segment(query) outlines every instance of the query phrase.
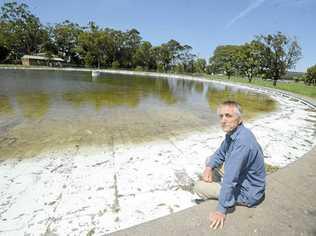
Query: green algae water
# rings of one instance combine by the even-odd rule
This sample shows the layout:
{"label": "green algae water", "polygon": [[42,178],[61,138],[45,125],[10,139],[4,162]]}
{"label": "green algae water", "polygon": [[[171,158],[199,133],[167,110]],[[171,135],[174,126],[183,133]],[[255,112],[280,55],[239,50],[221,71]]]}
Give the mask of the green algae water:
{"label": "green algae water", "polygon": [[59,149],[66,146],[79,147],[83,145],[110,145],[114,142],[123,144],[140,143],[158,139],[163,139],[180,134],[196,131],[205,131],[209,126],[217,125],[216,108],[217,104],[227,99],[237,100],[243,107],[246,119],[253,119],[258,115],[273,111],[276,107],[275,101],[264,95],[245,90],[212,83],[193,81],[171,78],[158,78],[105,74],[95,79],[91,78],[91,73],[85,72],[21,70],[0,70],[0,159],[33,157],[42,151]]}

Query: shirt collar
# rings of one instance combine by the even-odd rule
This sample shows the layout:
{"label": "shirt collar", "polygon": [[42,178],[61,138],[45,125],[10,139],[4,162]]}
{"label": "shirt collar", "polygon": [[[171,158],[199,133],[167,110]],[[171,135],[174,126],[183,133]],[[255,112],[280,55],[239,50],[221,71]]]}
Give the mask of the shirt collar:
{"label": "shirt collar", "polygon": [[233,140],[235,140],[238,135],[240,132],[240,131],[244,126],[242,122],[234,129],[234,130],[226,134],[226,136]]}

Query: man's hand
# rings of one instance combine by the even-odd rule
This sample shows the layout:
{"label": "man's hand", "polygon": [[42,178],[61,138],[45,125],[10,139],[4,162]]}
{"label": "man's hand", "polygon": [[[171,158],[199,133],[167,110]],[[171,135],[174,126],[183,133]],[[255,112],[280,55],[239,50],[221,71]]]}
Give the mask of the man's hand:
{"label": "man's hand", "polygon": [[203,178],[202,176],[203,181],[207,182],[211,182],[213,181],[212,178],[212,168],[210,167],[206,167],[204,171],[203,172]]}
{"label": "man's hand", "polygon": [[219,225],[221,230],[222,229],[224,224],[225,216],[226,215],[220,212],[216,211],[215,213],[210,213],[209,220],[210,218],[210,228],[215,230],[216,229],[217,229]]}

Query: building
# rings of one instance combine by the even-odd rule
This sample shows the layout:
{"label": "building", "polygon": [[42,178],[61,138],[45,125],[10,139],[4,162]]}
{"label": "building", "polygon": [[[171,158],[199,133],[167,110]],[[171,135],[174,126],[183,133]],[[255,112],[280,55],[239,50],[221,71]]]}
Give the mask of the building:
{"label": "building", "polygon": [[35,55],[25,55],[21,58],[22,62],[22,65],[28,66],[32,65],[41,66],[62,67],[64,63],[64,60],[60,58],[56,57],[48,57],[44,54],[39,54]]}

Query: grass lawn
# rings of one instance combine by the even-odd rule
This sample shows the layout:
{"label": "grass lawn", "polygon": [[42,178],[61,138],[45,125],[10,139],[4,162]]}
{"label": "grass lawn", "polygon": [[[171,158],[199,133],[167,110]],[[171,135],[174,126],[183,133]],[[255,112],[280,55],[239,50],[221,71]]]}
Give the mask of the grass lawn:
{"label": "grass lawn", "polygon": [[267,81],[259,79],[255,79],[250,83],[249,84],[248,80],[240,77],[232,77],[228,80],[226,76],[213,75],[206,75],[207,77],[211,79],[225,81],[242,83],[247,84],[273,88],[299,94],[305,96],[310,97],[315,99],[316,97],[316,86],[308,86],[301,82],[289,82],[287,83],[278,81],[276,86],[274,88],[273,83],[273,81]]}

